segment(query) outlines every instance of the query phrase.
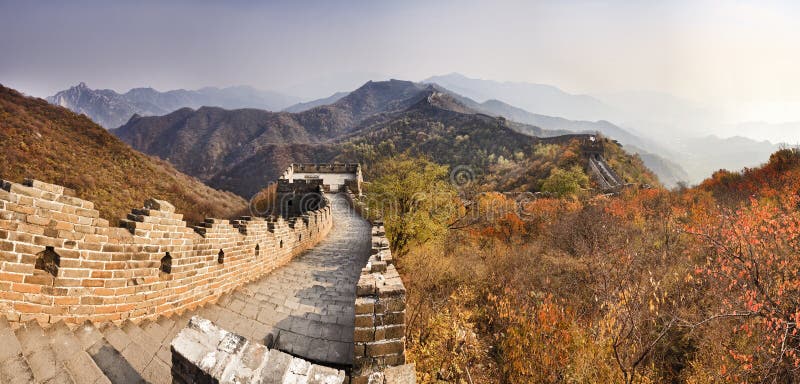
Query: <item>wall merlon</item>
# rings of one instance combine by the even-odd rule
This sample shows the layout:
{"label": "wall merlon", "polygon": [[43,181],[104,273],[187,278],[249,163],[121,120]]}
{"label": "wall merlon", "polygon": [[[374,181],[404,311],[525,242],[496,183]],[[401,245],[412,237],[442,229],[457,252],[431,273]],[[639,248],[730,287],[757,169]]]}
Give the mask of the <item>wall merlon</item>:
{"label": "wall merlon", "polygon": [[64,187],[58,185],[45,183],[37,180],[31,179],[25,179],[22,185],[35,188],[44,191],[50,192],[57,195],[60,195],[64,193]]}
{"label": "wall merlon", "polygon": [[170,213],[175,213],[175,208],[172,204],[165,201],[151,198],[144,201],[144,208],[149,209]]}

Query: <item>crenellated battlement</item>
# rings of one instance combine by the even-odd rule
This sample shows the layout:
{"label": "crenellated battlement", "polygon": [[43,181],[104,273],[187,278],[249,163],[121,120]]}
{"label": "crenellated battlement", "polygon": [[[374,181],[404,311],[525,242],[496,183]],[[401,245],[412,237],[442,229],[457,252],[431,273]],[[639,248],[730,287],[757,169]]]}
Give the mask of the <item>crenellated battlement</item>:
{"label": "crenellated battlement", "polygon": [[290,165],[289,169],[294,172],[319,173],[351,173],[355,174],[361,172],[360,164],[356,163],[332,163],[326,164],[304,163],[294,163]]}
{"label": "crenellated battlement", "polygon": [[12,321],[36,320],[43,324],[61,321],[72,323],[132,320],[137,321],[184,311],[217,300],[220,296],[281,266],[299,253],[313,246],[326,235],[332,225],[331,207],[325,206],[292,219],[243,217],[236,220],[209,219],[191,228],[169,202],[149,198],[141,208],[135,208],[115,227],[100,217],[92,202],[79,199],[68,188],[29,179],[21,184],[0,180],[0,311]]}
{"label": "crenellated battlement", "polygon": [[281,182],[292,183],[319,182],[325,191],[331,192],[342,191],[346,188],[360,196],[362,192],[361,188],[363,180],[361,168],[360,164],[354,163],[310,164],[301,164],[293,163],[285,170],[279,180],[279,186]]}

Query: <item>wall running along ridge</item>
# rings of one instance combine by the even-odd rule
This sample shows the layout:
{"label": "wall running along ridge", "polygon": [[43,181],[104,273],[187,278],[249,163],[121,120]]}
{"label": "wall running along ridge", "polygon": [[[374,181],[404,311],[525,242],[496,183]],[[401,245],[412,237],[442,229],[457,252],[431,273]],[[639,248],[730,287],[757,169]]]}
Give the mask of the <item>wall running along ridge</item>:
{"label": "wall running along ridge", "polygon": [[222,295],[279,267],[326,236],[332,225],[331,207],[327,206],[292,219],[243,217],[237,220],[206,219],[204,223],[190,228],[173,206],[165,201],[149,199],[143,209],[135,209],[121,222],[122,228],[110,227],[108,221],[101,218],[93,203],[74,197],[71,191],[60,186],[29,179],[21,184],[0,180],[0,311],[12,322],[35,320],[43,324],[61,321],[72,323],[154,319],[159,316],[182,312],[215,301]]}

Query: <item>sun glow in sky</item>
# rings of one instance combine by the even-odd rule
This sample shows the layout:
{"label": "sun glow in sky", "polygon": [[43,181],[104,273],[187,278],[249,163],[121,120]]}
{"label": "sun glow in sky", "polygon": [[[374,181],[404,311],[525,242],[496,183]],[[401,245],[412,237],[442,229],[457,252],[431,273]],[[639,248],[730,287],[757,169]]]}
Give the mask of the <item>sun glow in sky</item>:
{"label": "sun glow in sky", "polygon": [[122,3],[93,1],[60,2],[0,0],[0,82],[36,96],[46,96],[84,80],[90,87],[122,90],[147,85],[161,90],[242,84],[294,93],[307,98],[322,97],[372,78],[386,77],[420,80],[433,75],[456,72],[479,78],[552,84],[569,92],[591,94],[646,90],[673,94],[714,108],[724,122],[756,120],[771,122],[800,121],[800,22],[800,8],[791,2],[749,1],[604,2],[574,1],[543,2],[465,1],[414,1],[392,2],[357,1],[227,2],[149,1]]}

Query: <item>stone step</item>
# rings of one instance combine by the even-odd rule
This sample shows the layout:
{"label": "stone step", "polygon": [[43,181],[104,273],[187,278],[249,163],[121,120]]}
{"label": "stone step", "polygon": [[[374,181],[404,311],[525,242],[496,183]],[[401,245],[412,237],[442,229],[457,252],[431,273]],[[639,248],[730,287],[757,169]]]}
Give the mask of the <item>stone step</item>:
{"label": "stone step", "polygon": [[110,382],[115,384],[130,383],[147,383],[140,374],[128,360],[127,357],[133,355],[136,351],[134,347],[124,353],[132,343],[128,335],[113,323],[104,324],[100,331],[104,337],[92,345],[87,351],[93,360]]}
{"label": "stone step", "polygon": [[84,350],[83,349],[79,339],[75,335],[62,321],[45,330],[45,336],[49,338],[52,347],[55,354],[56,361],[61,362],[69,360],[75,355]]}
{"label": "stone step", "polygon": [[145,331],[138,325],[130,321],[125,321],[121,328],[129,337],[133,343],[138,345],[146,355],[153,356],[155,355],[161,345],[160,341],[158,341]]}
{"label": "stone step", "polygon": [[170,329],[171,329],[175,322],[171,317],[163,316],[156,321],[159,325],[165,329],[167,333],[168,333]]}
{"label": "stone step", "polygon": [[172,326],[167,333],[166,342],[167,344],[181,331],[188,323],[191,318],[192,314],[188,312],[183,313],[185,314],[179,315],[175,315],[171,317],[172,322]]}
{"label": "stone step", "polygon": [[164,326],[157,321],[148,321],[140,325],[140,328],[154,341],[158,344],[162,344],[168,333],[169,328]]}
{"label": "stone step", "polygon": [[92,346],[103,340],[103,334],[90,322],[88,321],[83,324],[70,331],[68,328],[57,325],[50,332],[53,336],[51,342],[56,346],[57,354],[59,350],[62,355],[66,352],[73,352],[72,356],[66,358],[64,364],[74,381],[79,383],[107,384],[112,383],[95,362],[88,351]]}
{"label": "stone step", "polygon": [[[155,364],[151,365],[152,360],[155,358],[162,345],[154,339],[136,324],[130,321],[126,321],[121,328],[131,341],[125,349],[121,352],[123,356],[140,375],[144,379],[149,382],[158,379],[158,375],[163,374],[163,364],[159,365]],[[168,366],[165,373],[169,373]]]}
{"label": "stone step", "polygon": [[[125,351],[138,347],[142,357],[126,357],[130,362],[131,358],[135,360],[132,365],[148,383],[158,384],[162,383],[166,384],[171,383],[171,353],[164,345],[166,342],[168,348],[169,341],[166,339],[169,329],[166,329],[157,322],[148,321],[138,325],[129,321],[123,324],[121,328],[131,339],[131,343]],[[127,354],[123,351],[123,355]]]}
{"label": "stone step", "polygon": [[145,379],[152,383],[158,384],[162,383],[167,384],[172,383],[172,353],[170,348],[170,344],[172,340],[188,323],[193,313],[189,312],[183,313],[185,314],[159,318],[155,323],[161,329],[155,329],[153,324],[146,324],[143,328],[145,333],[153,333],[164,336],[159,343],[159,347],[157,351],[146,367],[143,373]]}
{"label": "stone step", "polygon": [[82,350],[86,351],[93,345],[99,341],[103,339],[103,334],[98,330],[96,326],[87,320],[85,323],[77,327],[73,332],[76,337],[77,337],[81,344]]}
{"label": "stone step", "polygon": [[11,384],[26,384],[34,381],[33,373],[23,355],[21,346],[14,332],[11,328],[5,317],[0,316],[0,382]]}
{"label": "stone step", "polygon": [[65,366],[57,359],[56,354],[51,344],[49,335],[41,328],[37,322],[29,322],[15,331],[15,333],[22,349],[22,353],[33,375],[34,382],[39,383],[74,383]]}

